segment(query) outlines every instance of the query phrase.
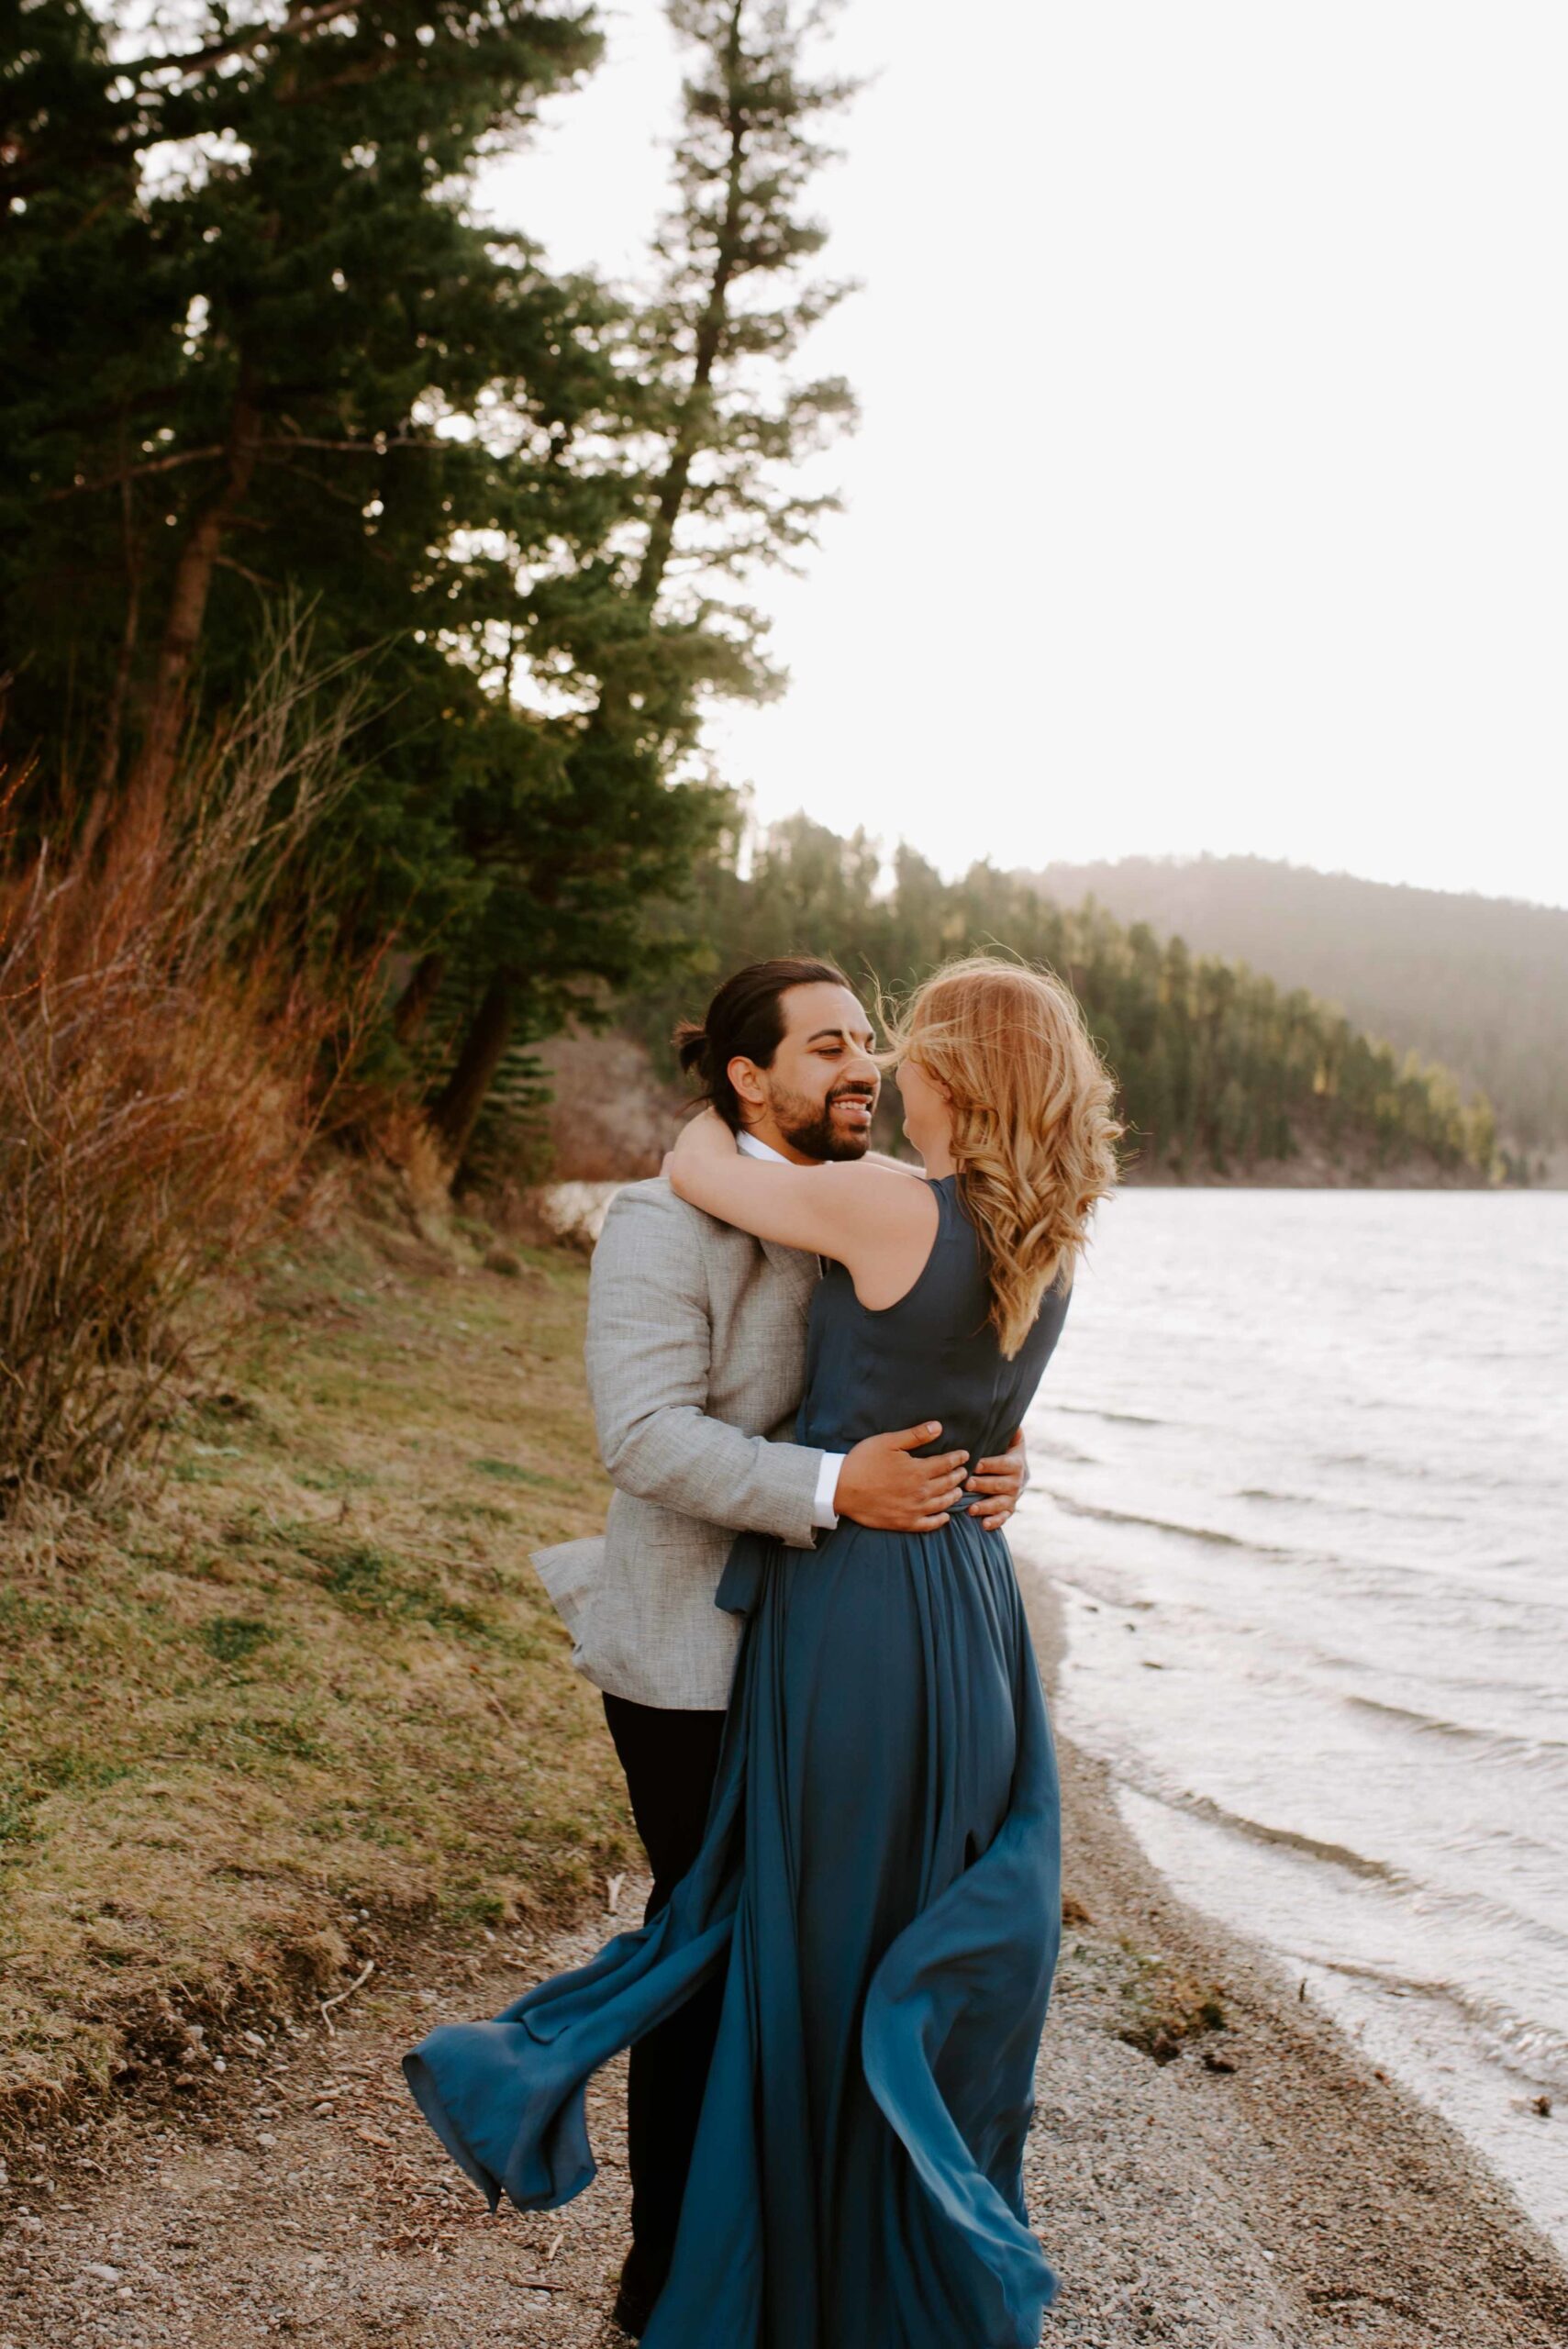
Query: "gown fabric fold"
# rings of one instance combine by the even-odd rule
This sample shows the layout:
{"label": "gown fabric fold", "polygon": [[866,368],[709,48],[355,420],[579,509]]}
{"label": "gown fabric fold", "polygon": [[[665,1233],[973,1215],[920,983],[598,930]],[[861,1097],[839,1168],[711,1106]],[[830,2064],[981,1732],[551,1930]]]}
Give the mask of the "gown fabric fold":
{"label": "gown fabric fold", "polygon": [[[1055,1749],[1006,1541],[958,1514],[927,1536],[840,1526],[806,1553],[751,1533],[737,1538],[716,1599],[744,1620],[711,1809],[699,1857],[652,1921],[613,1938],[591,1963],[540,1983],[491,2021],[438,2026],[403,2062],[412,2093],[451,2155],[495,2207],[555,2208],[594,2176],[584,2098],[592,2073],[724,1970],[722,2012],[671,2271],[642,2338],[645,2349],[1035,2349],[1058,2280],[1027,2221],[1021,2174],[1034,2072],[1061,1939],[1060,1819]],[[1052,1290],[1017,1359],[1000,1356],[976,1238],[950,1176],[936,1185],[940,1226],[928,1264],[905,1299],[879,1313],[861,1305],[843,1269],[830,1266],[813,1297],[800,1442],[833,1451],[927,1416],[943,1422],[932,1450],[966,1446],[973,1459],[1004,1449],[1022,1419],[1062,1325],[1066,1295]]]}

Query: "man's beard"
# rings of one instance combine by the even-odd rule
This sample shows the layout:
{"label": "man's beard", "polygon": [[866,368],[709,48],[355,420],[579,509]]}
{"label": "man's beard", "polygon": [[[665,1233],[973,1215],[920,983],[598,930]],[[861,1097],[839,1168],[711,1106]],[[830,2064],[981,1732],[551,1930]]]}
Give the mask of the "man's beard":
{"label": "man's beard", "polygon": [[863,1100],[874,1109],[874,1096],[862,1085],[839,1087],[819,1102],[778,1086],[771,1091],[770,1105],[777,1128],[790,1145],[809,1158],[822,1162],[856,1162],[864,1156],[871,1144],[870,1131],[845,1131],[835,1125],[832,1111],[835,1100],[847,1098]]}

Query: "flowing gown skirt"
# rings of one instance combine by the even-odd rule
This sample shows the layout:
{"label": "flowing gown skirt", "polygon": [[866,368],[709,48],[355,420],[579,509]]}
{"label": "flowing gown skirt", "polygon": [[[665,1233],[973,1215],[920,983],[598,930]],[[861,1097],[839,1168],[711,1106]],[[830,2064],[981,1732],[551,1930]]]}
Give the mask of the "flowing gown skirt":
{"label": "flowing gown skirt", "polygon": [[1060,1939],[1060,1823],[1056,1755],[1007,1544],[962,1515],[936,1534],[909,1537],[843,1524],[816,1553],[740,1536],[717,1602],[746,1617],[712,1808],[699,1859],[651,1924],[614,1938],[590,1964],[540,1984],[491,2021],[438,2027],[404,2062],[414,2096],[452,2155],[496,2206],[503,2190],[520,2209],[556,2207],[595,2175],[584,2115],[587,2077],[728,1964],[723,2010],[672,2269],[643,2339],[645,2349],[1034,2349],[1058,2280],[1028,2225],[1020,2174],[1039,2047]]}

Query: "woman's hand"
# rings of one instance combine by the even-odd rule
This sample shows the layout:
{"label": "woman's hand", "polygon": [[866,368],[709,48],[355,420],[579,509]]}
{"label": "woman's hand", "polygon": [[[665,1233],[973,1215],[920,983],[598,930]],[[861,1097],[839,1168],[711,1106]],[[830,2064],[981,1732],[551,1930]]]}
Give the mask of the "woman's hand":
{"label": "woman's hand", "polygon": [[1015,1431],[1006,1453],[980,1460],[965,1483],[965,1492],[980,1497],[971,1503],[969,1512],[987,1531],[1001,1531],[1015,1510],[1029,1476],[1028,1462],[1022,1429]]}

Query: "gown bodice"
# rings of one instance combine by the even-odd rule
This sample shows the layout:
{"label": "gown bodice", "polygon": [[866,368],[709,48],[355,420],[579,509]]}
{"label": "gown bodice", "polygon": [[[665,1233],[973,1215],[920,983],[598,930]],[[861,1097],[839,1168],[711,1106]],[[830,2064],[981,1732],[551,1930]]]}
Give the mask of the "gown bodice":
{"label": "gown bodice", "polygon": [[953,1174],[934,1182],[939,1225],[928,1262],[905,1297],[884,1309],[862,1305],[843,1265],[828,1263],[814,1294],[809,1319],[806,1389],[797,1421],[797,1438],[804,1445],[841,1453],[869,1436],[935,1418],[943,1432],[922,1451],[968,1450],[972,1462],[1005,1450],[1024,1417],[1062,1330],[1071,1292],[1059,1284],[1046,1294],[1036,1321],[1015,1359],[1006,1361],[989,1317],[991,1301],[979,1238],[963,1208]]}

